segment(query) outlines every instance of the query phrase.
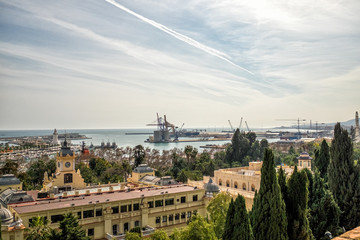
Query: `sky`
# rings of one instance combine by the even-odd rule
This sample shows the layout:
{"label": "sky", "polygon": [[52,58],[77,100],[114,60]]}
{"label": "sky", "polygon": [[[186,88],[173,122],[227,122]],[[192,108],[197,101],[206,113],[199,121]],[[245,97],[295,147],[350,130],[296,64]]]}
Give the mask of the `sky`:
{"label": "sky", "polygon": [[10,1],[0,0],[0,129],[71,129],[144,127],[156,120],[156,113],[167,116],[168,121],[178,126],[191,127],[228,127],[228,119],[237,127],[242,116],[250,127],[263,127],[294,124],[294,121],[278,121],[278,119],[305,119],[314,123],[346,121],[355,117],[355,111],[360,111],[360,2],[356,0],[305,0],[301,1],[285,0],[196,0],[114,0]]}

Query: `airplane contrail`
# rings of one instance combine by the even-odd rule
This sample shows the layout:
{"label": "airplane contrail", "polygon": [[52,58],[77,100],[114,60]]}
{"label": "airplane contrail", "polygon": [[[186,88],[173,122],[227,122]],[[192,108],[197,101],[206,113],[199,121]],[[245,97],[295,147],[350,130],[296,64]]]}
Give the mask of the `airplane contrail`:
{"label": "airplane contrail", "polygon": [[219,58],[242,70],[254,75],[252,72],[238,65],[230,60],[228,59],[231,58],[224,53],[213,48],[207,46],[189,37],[175,31],[159,23],[145,17],[137,13],[136,13],[122,5],[118,3],[113,0],[104,0],[107,2],[132,15],[145,22],[178,39],[179,40],[184,42],[203,51]]}

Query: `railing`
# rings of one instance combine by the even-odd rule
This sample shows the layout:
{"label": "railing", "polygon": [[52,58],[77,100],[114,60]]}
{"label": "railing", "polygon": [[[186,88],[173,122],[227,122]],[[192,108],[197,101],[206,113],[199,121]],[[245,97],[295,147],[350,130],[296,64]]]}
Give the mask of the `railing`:
{"label": "railing", "polygon": [[[154,232],[156,230],[153,227],[147,226],[143,228],[142,227],[141,233],[143,237],[148,236]],[[126,235],[125,233],[117,235],[111,235],[110,233],[106,233],[106,239],[111,240],[115,239],[116,240],[124,240]]]}

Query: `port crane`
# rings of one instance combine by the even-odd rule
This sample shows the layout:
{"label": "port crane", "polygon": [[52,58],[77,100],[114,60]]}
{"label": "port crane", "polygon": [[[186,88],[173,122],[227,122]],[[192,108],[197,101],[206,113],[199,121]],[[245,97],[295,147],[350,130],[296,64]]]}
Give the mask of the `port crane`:
{"label": "port crane", "polygon": [[228,120],[230,127],[232,132],[235,132],[235,130],[232,125],[230,120]]}
{"label": "port crane", "polygon": [[239,125],[239,129],[241,132],[242,120],[243,122],[243,117],[241,117],[241,120]]}
{"label": "port crane", "polygon": [[157,112],[157,118],[154,122],[156,123],[152,123],[145,125],[148,126],[157,126],[158,130],[160,130],[161,131],[162,139],[165,139],[166,132],[170,132],[171,129],[173,135],[177,134],[176,133],[174,124],[171,123],[167,121],[166,116],[165,114],[163,118],[158,116],[160,115]]}
{"label": "port crane", "polygon": [[252,132],[251,131],[248,126],[247,121],[245,121],[245,122],[248,132]]}
{"label": "port crane", "polygon": [[278,121],[293,121],[293,122],[297,121],[298,137],[299,140],[301,138],[300,129],[300,122],[302,122],[306,121],[306,119],[302,119],[298,118],[299,119],[275,119]]}

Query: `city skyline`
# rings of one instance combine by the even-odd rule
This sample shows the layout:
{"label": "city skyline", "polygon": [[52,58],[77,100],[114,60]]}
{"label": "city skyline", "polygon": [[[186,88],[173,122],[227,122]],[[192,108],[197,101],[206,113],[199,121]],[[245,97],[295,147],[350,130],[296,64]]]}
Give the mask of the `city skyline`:
{"label": "city skyline", "polygon": [[359,22],[360,3],[356,1],[301,1],[195,1],[146,1],[92,0],[85,3],[81,1],[50,2],[46,1],[0,1],[0,63],[0,94],[1,108],[0,129],[67,129],[143,127],[154,120],[157,112],[161,115],[166,114],[170,122],[180,126],[183,122],[188,126],[228,126],[228,118],[237,126],[243,116],[251,128],[285,125],[289,122],[280,122],[275,119],[298,118],[321,122],[335,122],[353,119],[355,111],[359,111],[360,93],[360,51],[358,44],[360,37]]}

